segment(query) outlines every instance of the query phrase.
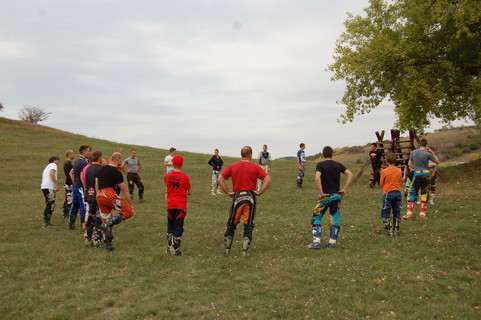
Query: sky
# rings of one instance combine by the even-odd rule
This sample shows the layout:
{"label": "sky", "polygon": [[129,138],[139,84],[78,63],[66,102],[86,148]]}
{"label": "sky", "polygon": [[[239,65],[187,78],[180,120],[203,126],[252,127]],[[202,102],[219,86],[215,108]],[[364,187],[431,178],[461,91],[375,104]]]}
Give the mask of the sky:
{"label": "sky", "polygon": [[272,159],[295,155],[301,142],[306,144],[306,155],[318,154],[326,144],[336,148],[344,146],[364,145],[375,140],[374,132],[393,128],[395,120],[392,104],[385,103],[369,114],[357,117],[352,123],[342,124],[338,122],[345,107],[336,103],[343,95],[344,83],[330,81],[332,74],[325,69],[332,63],[336,41],[343,31],[348,12],[361,16],[369,0],[135,0],[128,1],[118,0],[2,0],[0,12],[0,101],[5,107],[0,116],[15,119],[24,105],[37,106],[52,114],[40,124],[67,131],[117,142],[168,149],[173,146],[176,150],[211,154],[216,147],[222,155],[238,157],[242,146],[250,145],[256,155],[267,143]]}

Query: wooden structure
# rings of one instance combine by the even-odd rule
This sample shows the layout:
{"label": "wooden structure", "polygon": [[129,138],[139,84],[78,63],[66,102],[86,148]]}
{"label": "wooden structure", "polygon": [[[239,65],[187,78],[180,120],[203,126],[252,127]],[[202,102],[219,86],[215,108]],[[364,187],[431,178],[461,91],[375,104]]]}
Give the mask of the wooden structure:
{"label": "wooden structure", "polygon": [[[412,150],[419,147],[419,139],[416,134],[415,130],[409,130],[409,137],[403,139],[400,135],[400,130],[391,129],[391,140],[384,140],[385,131],[384,130],[379,133],[378,131],[375,132],[377,139],[378,148],[382,151],[384,158],[387,153],[394,153],[397,159],[396,166],[403,170],[405,165],[410,156]],[[366,169],[371,164],[371,160],[369,158],[363,166],[360,171],[355,177],[355,180],[359,179],[362,175]]]}

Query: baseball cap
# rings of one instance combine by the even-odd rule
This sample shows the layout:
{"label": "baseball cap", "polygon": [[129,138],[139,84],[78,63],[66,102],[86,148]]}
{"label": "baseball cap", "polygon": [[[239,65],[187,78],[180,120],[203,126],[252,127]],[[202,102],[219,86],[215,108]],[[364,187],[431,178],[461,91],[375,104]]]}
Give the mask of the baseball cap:
{"label": "baseball cap", "polygon": [[183,165],[183,161],[184,161],[182,156],[177,155],[172,158],[172,162],[175,167],[182,167]]}

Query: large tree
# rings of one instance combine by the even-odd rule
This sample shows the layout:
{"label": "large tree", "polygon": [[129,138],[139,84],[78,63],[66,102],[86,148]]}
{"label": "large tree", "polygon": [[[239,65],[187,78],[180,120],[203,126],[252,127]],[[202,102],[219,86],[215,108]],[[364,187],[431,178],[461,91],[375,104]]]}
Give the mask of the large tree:
{"label": "large tree", "polygon": [[403,129],[413,128],[423,131],[435,117],[446,123],[459,119],[472,119],[477,125],[481,124],[481,0],[396,0],[390,1],[370,0],[370,6],[365,9],[366,16],[354,16],[349,14],[345,24],[346,29],[337,42],[334,56],[335,62],[328,67],[334,74],[331,80],[343,80],[346,84],[346,92],[339,103],[346,105],[346,112],[341,116],[344,123],[352,120],[358,115],[367,113],[380,105],[383,100],[390,100],[394,104],[398,128]]}

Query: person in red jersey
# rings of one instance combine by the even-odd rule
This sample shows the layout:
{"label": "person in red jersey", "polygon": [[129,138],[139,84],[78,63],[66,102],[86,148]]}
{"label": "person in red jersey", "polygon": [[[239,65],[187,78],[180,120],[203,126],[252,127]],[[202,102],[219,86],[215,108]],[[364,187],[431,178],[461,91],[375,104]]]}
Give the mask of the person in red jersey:
{"label": "person in red jersey", "polygon": [[191,194],[191,186],[189,177],[181,171],[183,164],[183,157],[176,155],[171,159],[174,169],[163,177],[167,190],[167,239],[168,243],[167,252],[173,255],[181,255],[182,251],[180,250],[181,240],[184,229],[184,221],[187,211],[187,196]]}
{"label": "person in red jersey", "polygon": [[[106,249],[110,251],[114,250],[111,244],[113,238],[112,231],[112,227],[133,216],[134,212],[133,203],[128,189],[123,179],[123,175],[118,169],[122,162],[122,155],[118,152],[114,152],[108,165],[101,167],[98,172],[96,181],[98,193],[96,198],[101,216],[104,223],[99,228],[105,232]],[[115,192],[115,187],[117,184],[125,199],[120,198]],[[111,210],[121,211],[118,214],[112,216]]]}
{"label": "person in red jersey", "polygon": [[[247,256],[247,252],[251,245],[254,226],[254,221],[256,210],[256,198],[264,193],[269,187],[272,181],[266,172],[259,166],[251,161],[252,157],[252,148],[248,146],[244,146],[241,150],[241,160],[230,165],[223,171],[218,180],[219,185],[225,194],[233,198],[224,238],[224,243],[225,247],[224,256],[229,254],[237,225],[242,217],[244,224],[243,247],[243,256]],[[225,182],[232,176],[233,191],[229,191]],[[260,190],[256,191],[257,178],[264,181]]]}

